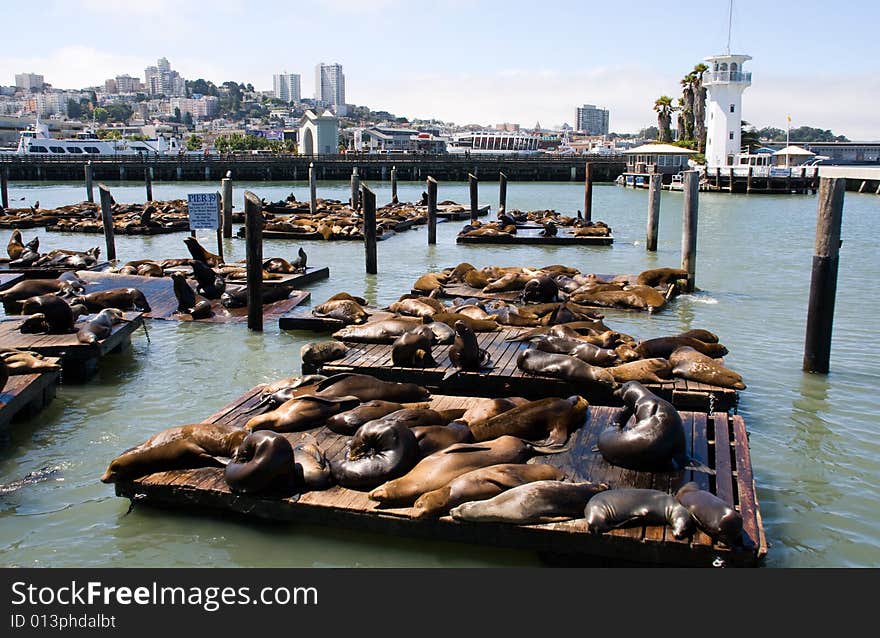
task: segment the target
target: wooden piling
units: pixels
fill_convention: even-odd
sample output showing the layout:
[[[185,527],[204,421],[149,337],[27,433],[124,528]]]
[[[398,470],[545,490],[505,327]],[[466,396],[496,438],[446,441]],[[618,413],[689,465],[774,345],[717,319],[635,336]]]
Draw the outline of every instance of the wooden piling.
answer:
[[[499,176],[499,214],[506,211],[507,180],[507,176],[502,172]]]
[[[396,166],[392,166],[391,173],[391,183],[392,203],[395,204],[399,203],[397,191],[397,171]]]
[[[753,166],[749,166],[747,175],[746,190],[747,194],[752,192],[752,190]]]
[[[246,262],[247,266],[247,288],[248,328],[254,331],[263,331],[262,289],[262,202],[253,192],[245,191]]]
[[[659,220],[662,183],[662,174],[653,174],[650,176],[649,191],[649,205],[647,225],[647,231],[646,250],[653,252],[657,251]]]
[[[233,221],[232,217],[233,203],[233,195],[232,178],[228,177],[221,179],[222,218],[223,222],[222,227],[222,233],[224,238],[231,238],[233,234]]]
[[[363,220],[364,226],[363,231],[365,246],[365,256],[366,272],[369,274],[377,274],[378,270],[377,265],[377,239],[376,216],[376,204],[375,195],[371,189],[365,185],[361,185],[361,199],[363,207]]]
[[[9,204],[8,195],[8,177],[9,169],[4,167],[0,173],[0,203],[2,203],[3,209],[8,208]]]
[[[217,192],[218,216],[218,225],[216,230],[216,234],[218,255],[220,257],[221,263],[225,262],[223,250],[223,207],[222,196],[220,192]]]
[[[803,368],[805,372],[829,373],[834,308],[835,304],[841,239],[842,217],[846,184],[845,178],[820,178],[816,234],[808,309]]]
[[[353,167],[350,183],[350,207],[354,210],[360,210],[359,200],[360,181],[357,167]]]
[[[314,163],[310,161],[309,168],[309,178],[310,200],[310,214],[314,215],[317,211],[317,181]]]
[[[715,184],[716,190],[720,191],[721,187],[721,169],[720,167],[716,167]]]
[[[91,160],[89,160],[84,167],[85,177],[86,198],[88,202],[94,202],[93,185],[93,169]]]
[[[476,222],[478,219],[478,179],[474,174],[470,173],[468,174],[470,201],[470,218],[471,222]]]
[[[428,213],[428,245],[436,245],[437,208],[437,182],[432,176],[427,177]]]
[[[729,167],[729,178],[728,193],[734,193],[735,176],[735,172],[733,167]]]
[[[682,241],[681,245],[682,259],[682,269],[687,271],[688,275],[686,292],[693,292],[695,288],[695,270],[697,246],[698,209],[699,187],[699,174],[695,171],[685,171],[683,180],[684,200],[682,220]]]
[[[109,189],[103,184],[99,183],[100,201],[103,227],[106,243],[106,250],[107,258],[110,262],[116,259],[115,239],[114,233],[112,209],[112,198]]]
[[[586,162],[585,167],[584,198],[584,208],[583,215],[585,221],[591,221],[592,217],[592,191],[593,187],[592,180],[592,162]]]
[[[146,194],[146,202],[153,201],[152,180],[149,167],[145,167],[144,171],[144,175]]]

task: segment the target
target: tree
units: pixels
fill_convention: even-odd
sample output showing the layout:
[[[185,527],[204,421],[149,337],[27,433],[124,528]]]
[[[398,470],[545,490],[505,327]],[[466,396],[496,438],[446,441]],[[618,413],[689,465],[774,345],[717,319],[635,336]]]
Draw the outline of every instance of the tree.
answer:
[[[687,139],[687,120],[685,112],[685,101],[682,97],[678,99],[677,114],[677,139],[680,141]]]
[[[188,111],[183,114],[182,123],[189,129],[193,129],[194,125],[193,117],[191,112]]]
[[[108,120],[109,116],[108,110],[102,107],[96,107],[93,112],[93,116],[96,121],[100,123],[104,123]]]
[[[694,73],[689,73],[679,82],[682,86],[682,97],[680,103],[682,113],[680,117],[682,117],[684,125],[683,135],[680,132],[679,139],[694,139],[694,124],[695,120],[694,111],[694,86],[695,78]]]
[[[694,133],[693,138],[697,143],[697,150],[701,153],[705,153],[706,145],[706,133],[705,122],[707,91],[703,85],[703,73],[709,69],[705,64],[700,63],[695,66],[692,73],[694,77],[693,84],[694,105],[693,109],[694,119]]]
[[[174,107],[173,121],[177,122],[181,122],[181,111],[179,107]]]
[[[212,96],[219,96],[219,92],[216,86],[211,82],[200,78],[193,81],[187,81],[187,87],[191,93],[195,93]]]
[[[672,98],[664,95],[659,98],[655,101],[654,108],[658,115],[658,126],[659,134],[658,141],[662,143],[668,143],[672,141],[671,124],[671,117],[675,109],[672,104]]]
[[[650,126],[640,131],[638,136],[643,139],[648,140],[656,140],[659,136],[659,129],[654,126]]]
[[[97,137],[100,139],[118,140],[122,139],[122,135],[119,130],[109,129],[99,129],[96,133]]]
[[[78,101],[69,98],[67,106],[67,113],[69,118],[73,119],[77,119],[81,118],[83,113],[83,109],[81,105]]]
[[[126,123],[131,117],[133,112],[131,106],[123,103],[124,104],[109,104],[105,107],[104,107],[108,114],[108,118],[114,121]]]
[[[187,149],[191,151],[196,151],[201,150],[203,143],[203,139],[199,136],[193,133],[187,140]]]

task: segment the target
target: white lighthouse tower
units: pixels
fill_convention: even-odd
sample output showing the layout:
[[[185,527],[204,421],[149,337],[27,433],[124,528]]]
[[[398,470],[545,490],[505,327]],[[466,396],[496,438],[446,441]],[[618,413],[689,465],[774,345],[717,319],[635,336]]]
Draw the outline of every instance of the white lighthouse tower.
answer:
[[[741,112],[743,91],[751,85],[751,73],[743,70],[744,63],[752,58],[747,55],[737,55],[729,53],[705,58],[709,68],[704,74],[703,83],[707,90],[706,129],[707,133],[706,154],[707,168],[725,167],[733,165],[735,155],[740,153],[742,118]]]

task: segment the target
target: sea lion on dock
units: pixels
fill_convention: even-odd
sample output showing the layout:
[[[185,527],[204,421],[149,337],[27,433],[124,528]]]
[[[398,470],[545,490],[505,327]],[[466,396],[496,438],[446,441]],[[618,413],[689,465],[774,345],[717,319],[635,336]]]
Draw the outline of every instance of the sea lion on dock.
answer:
[[[415,519],[424,519],[442,516],[452,508],[463,503],[484,500],[494,497],[506,490],[528,483],[545,480],[561,481],[564,475],[560,470],[548,464],[538,463],[534,464],[500,464],[482,468],[460,475],[441,488],[422,494],[413,505]]]
[[[640,471],[676,471],[688,468],[711,472],[708,468],[690,458],[687,453],[687,447],[683,424],[678,411],[668,402],[654,394],[637,381],[630,381],[622,385],[614,394],[623,401],[624,406],[615,425],[605,429],[599,434],[597,449],[609,463],[629,469]],[[626,427],[630,417],[636,417],[632,427]]]
[[[124,313],[120,310],[113,308],[106,308],[99,312],[95,318],[84,323],[77,331],[77,340],[81,343],[88,345],[92,345],[108,337],[112,334],[114,326],[120,323],[127,321],[124,317]]]
[[[543,229],[538,233],[542,237],[553,237],[557,236],[558,232],[556,224],[551,221],[547,221],[543,223]]]
[[[608,485],[589,482],[569,483],[556,480],[543,480],[526,483],[509,489],[489,499],[464,503],[449,510],[453,519],[465,521],[516,524],[530,524],[539,523],[548,519],[562,519],[580,518],[587,504],[594,496],[608,489]]]
[[[347,299],[337,299],[326,302],[316,307],[312,311],[314,315],[334,319],[341,321],[346,325],[357,324],[364,324],[370,316],[363,307],[355,301]]]
[[[653,287],[660,286],[667,286],[671,283],[675,283],[678,280],[688,278],[688,272],[682,269],[666,268],[657,268],[643,271],[637,276],[636,283],[642,285]]]
[[[185,237],[183,240],[193,259],[201,261],[211,267],[215,267],[220,266],[223,262],[220,256],[209,252],[193,237]]]
[[[25,246],[22,237],[21,232],[16,228],[12,233],[7,245],[7,252],[10,260],[15,260],[19,258],[24,250]]]
[[[207,319],[214,315],[213,307],[210,301],[204,299],[200,300],[190,309],[189,313],[193,320]]]
[[[529,274],[521,273],[508,273],[493,281],[482,289],[482,293],[496,293],[521,291],[532,277]]]
[[[323,453],[313,440],[298,443],[293,449],[294,455],[294,477],[295,485],[305,489],[302,491],[322,490],[329,487],[334,483],[330,464]]]
[[[520,397],[476,399],[458,420],[469,424],[487,420],[520,406],[527,404],[529,401]]]
[[[194,259],[191,265],[194,277],[198,283],[197,287],[197,291],[209,300],[219,299],[225,290],[226,286],[225,280],[206,264],[200,260]]]
[[[731,506],[715,495],[705,490],[701,490],[696,482],[689,482],[680,488],[675,496],[676,500],[687,509],[696,522],[697,526],[714,540],[720,540],[730,547],[740,545],[742,541],[743,523],[742,515]]]
[[[412,289],[423,292],[429,293],[442,287],[446,279],[445,273],[426,273],[418,278],[414,284]]]
[[[528,281],[523,288],[522,297],[523,302],[528,303],[547,303],[557,301],[559,293],[559,288],[554,279],[547,275],[541,275]]]
[[[549,397],[535,401],[529,401],[486,419],[477,420],[467,423],[476,441],[480,442],[498,438],[502,436],[513,436],[532,441],[546,447],[561,447],[567,442],[571,432],[582,426],[585,421],[588,403],[583,397],[575,395],[565,399]]]
[[[352,408],[359,404],[360,400],[355,396],[341,396],[331,397],[311,395],[303,395],[292,398],[272,411],[250,418],[243,428],[249,431],[266,430],[272,430],[276,432],[291,432],[300,431],[321,425],[329,417]]]
[[[707,330],[701,329],[694,329],[675,335],[678,337],[688,337],[696,339],[705,343],[719,343],[719,337],[715,334]]]
[[[595,496],[587,503],[584,511],[588,532],[598,535],[617,528],[647,525],[669,525],[678,540],[693,533],[694,522],[688,510],[667,493],[657,490],[647,489],[623,488],[608,490]]]
[[[407,408],[405,407],[376,420],[391,423],[399,423],[411,429],[416,427],[437,426],[444,426],[451,421],[443,412],[424,407]]]
[[[330,341],[310,343],[303,346],[300,351],[301,360],[303,364],[312,365],[319,365],[330,361],[337,360],[344,357],[348,351],[348,347],[340,341],[334,340]]]
[[[0,350],[0,357],[5,365],[9,375],[19,375],[36,374],[44,372],[52,372],[61,370],[61,364],[47,362],[43,356],[38,353],[28,351],[13,349]]]
[[[402,315],[421,318],[433,316],[437,311],[433,305],[419,299],[409,298],[392,303],[388,308],[388,311]]]
[[[294,453],[292,445],[283,435],[268,431],[249,432],[223,471],[225,480],[233,492],[250,494],[277,491],[289,492],[294,472]]]
[[[618,383],[625,383],[629,381],[637,381],[641,383],[661,383],[668,382],[672,375],[672,366],[667,359],[659,358],[637,360],[607,368]]]
[[[371,489],[387,481],[395,479],[409,472],[419,459],[419,450],[415,435],[409,428],[399,423],[390,423],[379,420],[367,423],[360,427],[346,446],[340,458],[330,463],[334,479],[343,487],[360,490]]]
[[[354,396],[362,401],[381,400],[405,403],[425,401],[430,397],[430,393],[425,388],[412,383],[403,383],[383,381],[367,375],[352,373],[341,373],[329,377],[315,386],[315,394],[324,397],[347,396]]]
[[[531,347],[546,352],[554,354],[564,354],[575,357],[591,365],[603,367],[610,365],[618,361],[617,353],[613,349],[602,348],[579,339],[575,339],[553,335],[546,335],[534,340]]]
[[[356,326],[347,326],[333,333],[332,337],[336,339],[349,342],[372,343],[393,343],[398,337],[421,324],[417,319],[397,318],[371,322]],[[433,322],[428,325],[434,335],[437,344],[451,344],[455,336],[453,329],[442,323]]]
[[[29,298],[22,303],[22,315],[40,315],[38,323],[44,324],[45,330],[38,330],[35,332],[44,332],[48,334],[66,334],[74,332],[74,315],[70,305],[64,299],[52,294],[48,294]],[[30,332],[30,327],[25,325],[27,321],[19,328],[23,332]]]
[[[48,294],[66,295],[83,290],[83,286],[71,280],[57,279],[29,279],[16,284],[5,291],[0,292],[0,301],[5,303],[10,302],[19,302],[32,297]]]
[[[299,246],[298,251],[298,256],[289,264],[293,267],[293,272],[305,272],[307,268],[307,255],[303,248]]]
[[[261,286],[261,305],[265,305],[280,301],[288,298],[294,289],[292,286],[280,285],[271,285],[269,286]],[[247,286],[241,286],[234,289],[227,289],[220,297],[222,305],[229,309],[238,308],[247,306]]]
[[[335,294],[326,300],[324,303],[329,303],[334,301],[343,300],[353,301],[354,302],[361,306],[365,306],[367,304],[366,300],[362,297],[352,295],[346,292],[341,292]]]
[[[295,269],[293,265],[285,259],[278,257],[274,257],[263,261],[262,267],[265,272],[280,274],[287,274],[294,273]]]
[[[326,420],[325,426],[335,433],[350,436],[354,434],[358,428],[368,422],[381,419],[381,418],[404,408],[401,403],[378,400],[371,400],[349,410],[337,414]]]
[[[607,369],[592,365],[572,356],[561,354],[554,354],[543,352],[534,348],[528,348],[520,353],[517,358],[517,367],[521,370],[537,375],[546,376],[577,383],[585,383],[589,386],[598,387],[611,390],[617,387],[617,383],[611,373]]]
[[[473,442],[473,436],[466,423],[459,421],[453,421],[445,425],[431,425],[412,427],[411,430],[416,437],[419,447],[420,454],[422,458],[447,448],[455,444]]]
[[[426,457],[420,461],[406,474],[374,489],[369,494],[369,499],[383,503],[405,505],[411,504],[424,493],[438,489],[465,473],[488,466],[509,463],[523,463],[530,458],[548,451],[514,436],[503,436],[496,439],[480,443],[468,443],[456,444]]]
[[[640,342],[635,349],[642,358],[651,358],[656,357],[669,358],[672,353],[679,348],[688,346],[701,353],[713,358],[724,357],[728,352],[727,348],[720,343],[707,343],[691,337],[661,337]]]
[[[89,312],[98,312],[107,308],[113,308],[124,311],[133,310],[144,312],[149,312],[151,308],[143,292],[136,288],[116,288],[107,290],[95,292],[75,297],[71,300],[73,304],[83,304]]]
[[[742,376],[711,357],[702,354],[693,348],[685,346],[677,349],[669,356],[669,361],[672,366],[672,375],[701,383],[739,390],[746,389]]]
[[[474,332],[490,332],[497,331],[500,327],[494,319],[484,320],[478,320],[462,314],[451,312],[435,312],[431,317],[423,319],[427,323],[443,323],[454,329],[457,322],[461,321],[465,324]]]
[[[152,473],[177,469],[205,467],[223,467],[224,463],[214,457],[232,457],[248,433],[245,429],[228,425],[197,423],[169,428],[150,437],[147,441],[124,452],[112,461],[101,478],[103,483],[111,483],[123,480],[133,480]]]
[[[487,351],[479,347],[476,336],[470,326],[463,321],[456,321],[455,326],[456,335],[448,355],[453,365],[458,369],[476,371],[484,368],[491,367],[491,358]]]
[[[391,355],[393,367],[437,367],[437,363],[432,356],[431,347],[432,349],[433,334],[427,325],[422,324],[405,333],[396,339],[392,345]]]
[[[173,292],[178,302],[178,306],[176,312],[181,313],[189,313],[196,304],[196,295],[192,288],[187,281],[185,276],[180,273],[172,273],[171,277],[173,285]]]

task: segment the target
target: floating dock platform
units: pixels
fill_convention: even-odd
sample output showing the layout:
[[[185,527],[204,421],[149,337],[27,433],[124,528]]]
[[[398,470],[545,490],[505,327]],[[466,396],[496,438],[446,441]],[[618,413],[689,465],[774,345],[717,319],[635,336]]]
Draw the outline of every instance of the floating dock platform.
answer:
[[[288,312],[279,319],[279,327],[283,330],[298,330],[325,333],[334,332],[343,328],[346,324],[341,320],[333,318],[317,316],[312,313],[311,309],[297,307]],[[363,307],[369,314],[369,321],[378,321],[395,318],[396,314],[371,306]]]
[[[590,407],[585,423],[573,433],[571,449],[562,454],[536,457],[532,462],[550,463],[563,470],[569,480],[589,480],[606,483],[611,487],[653,488],[672,493],[691,479],[737,509],[744,518],[743,546],[733,548],[715,542],[699,531],[691,539],[676,540],[667,526],[652,526],[615,530],[599,536],[587,532],[585,519],[534,525],[516,525],[458,522],[448,516],[431,520],[413,519],[411,508],[388,508],[369,500],[366,493],[337,486],[286,498],[231,493],[219,468],[166,471],[114,485],[116,494],[145,504],[189,510],[203,509],[237,513],[247,517],[347,528],[376,533],[506,547],[568,557],[575,556],[649,564],[688,566],[758,566],[768,551],[752,471],[745,424],[741,417],[720,413],[712,414],[682,413],[690,455],[714,469],[716,476],[691,471],[664,473],[634,472],[611,465],[593,450],[600,432],[617,418],[620,408]],[[242,426],[251,415],[245,412],[259,400],[261,387],[257,387],[204,421]],[[293,444],[311,435],[330,461],[341,455],[347,438],[322,427],[285,435]],[[460,397],[433,396],[430,407],[440,409],[467,408],[474,400]]]
[[[38,413],[54,399],[61,374],[59,370],[44,372],[37,374],[15,375],[10,376],[5,386],[0,391],[0,431],[8,429],[12,421],[31,418]],[[48,363],[60,363],[58,358],[46,357]]]
[[[62,273],[67,272],[78,271],[78,267],[36,267],[10,266],[8,259],[0,259],[0,275],[18,274],[23,276],[26,279],[33,279],[37,278],[46,279],[54,279],[59,277]],[[98,272],[106,269],[111,265],[106,261],[102,261],[85,270],[91,272]]]
[[[518,228],[516,234],[509,234],[474,236],[457,236],[456,243],[463,244],[520,245],[560,245],[601,246],[612,245],[614,240],[613,236],[591,236],[577,237],[560,228],[557,236],[547,237],[542,236],[540,227],[533,228]]]

